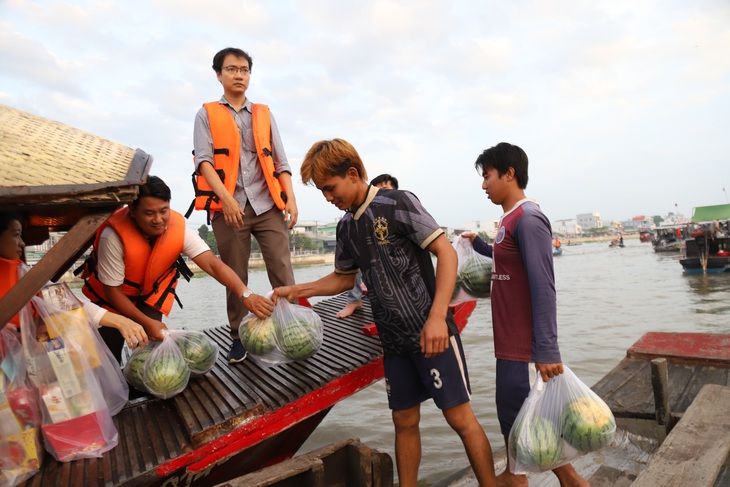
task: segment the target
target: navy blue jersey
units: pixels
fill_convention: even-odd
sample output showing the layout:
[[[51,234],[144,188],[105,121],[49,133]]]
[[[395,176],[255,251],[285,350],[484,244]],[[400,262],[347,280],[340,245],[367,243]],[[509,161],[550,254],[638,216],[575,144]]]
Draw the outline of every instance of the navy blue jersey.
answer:
[[[375,187],[370,187],[365,201],[355,213],[348,213],[338,222],[335,271],[339,273],[355,273],[359,268],[367,288],[373,314],[385,354],[403,355],[420,352],[420,334],[431,308],[436,287],[434,266],[427,246],[444,232],[411,192],[396,190],[380,190]],[[450,336],[459,333],[450,311],[446,319]]]

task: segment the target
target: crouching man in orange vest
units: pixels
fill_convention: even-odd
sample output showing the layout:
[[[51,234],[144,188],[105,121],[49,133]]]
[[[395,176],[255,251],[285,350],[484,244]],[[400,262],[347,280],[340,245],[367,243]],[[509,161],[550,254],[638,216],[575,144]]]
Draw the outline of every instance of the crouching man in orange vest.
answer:
[[[131,319],[142,325],[151,340],[163,339],[162,331],[167,328],[161,320],[163,315],[168,315],[176,298],[175,289],[181,271],[188,280],[191,274],[180,254],[187,256],[202,270],[214,278],[242,300],[246,308],[261,318],[269,316],[273,310],[273,302],[261,296],[253,294],[231,268],[218,259],[195,231],[187,228],[185,218],[170,208],[171,191],[159,177],[150,176],[147,183],[140,187],[138,198],[128,206],[115,212],[97,232],[91,256],[86,262],[82,276],[86,281],[82,291],[92,302]],[[105,342],[120,363],[124,341],[117,329],[100,329]]]
[[[196,115],[194,127],[194,147],[195,163],[194,184],[196,197],[193,207],[207,212],[216,238],[221,259],[235,271],[242,281],[247,282],[252,234],[259,244],[272,288],[295,284],[289,249],[289,230],[297,223],[298,211],[292,185],[291,171],[275,120],[266,105],[252,103],[245,95],[251,78],[252,59],[245,51],[235,48],[227,48],[218,52],[213,58],[213,69],[225,92],[220,100],[205,104]],[[230,289],[227,294],[227,313],[232,332],[232,346],[227,358],[229,362],[240,362],[246,357],[246,352],[238,338],[238,326],[246,313],[246,307]]]

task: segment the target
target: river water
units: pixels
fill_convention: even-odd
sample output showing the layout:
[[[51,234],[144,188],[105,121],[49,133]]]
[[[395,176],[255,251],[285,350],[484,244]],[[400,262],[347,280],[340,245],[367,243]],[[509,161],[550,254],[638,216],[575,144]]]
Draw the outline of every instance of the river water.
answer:
[[[625,355],[626,349],[645,333],[651,331],[730,333],[730,273],[705,275],[683,273],[677,254],[655,254],[649,244],[627,239],[625,248],[609,248],[605,242],[563,246],[563,255],[554,258],[558,303],[559,342],[563,360],[586,384],[592,385],[614,367]],[[371,447],[393,455],[394,432],[382,381],[337,404],[302,448],[300,453],[355,436]],[[504,447],[497,420],[494,399],[494,381],[495,361],[493,354],[490,305],[487,299],[480,301],[462,334],[472,386],[472,407],[486,432],[494,449]],[[421,486],[427,486],[468,465],[461,443],[432,402],[422,404],[421,426],[423,453],[419,476]],[[186,309],[175,310],[167,322],[170,327],[202,328],[226,324],[223,288],[209,276],[179,284],[178,292]],[[296,282],[305,282],[319,278],[333,271],[330,265],[295,269]],[[258,293],[266,293],[270,288],[265,271],[251,271],[249,286]]]

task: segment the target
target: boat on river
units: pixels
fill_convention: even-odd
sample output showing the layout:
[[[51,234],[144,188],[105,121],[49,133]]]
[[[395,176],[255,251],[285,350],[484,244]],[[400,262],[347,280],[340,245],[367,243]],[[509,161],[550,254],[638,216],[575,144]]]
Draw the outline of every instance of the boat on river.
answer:
[[[688,238],[689,238],[689,223],[679,224],[661,226],[656,228],[656,235],[652,242],[652,247],[654,252],[661,253],[680,252],[682,248],[682,242]]]
[[[727,230],[730,223],[730,204],[710,206],[700,207],[695,208],[691,221],[694,225],[695,229],[683,243],[680,263],[686,273],[718,273],[730,271],[730,235]],[[722,221],[725,229],[717,229]]]
[[[624,359],[591,388],[608,404],[616,419],[617,429],[612,442],[602,449],[579,457],[571,463],[592,486],[635,487],[722,487],[730,484],[730,335],[726,334],[650,332],[644,335],[629,348]],[[432,487],[472,487],[477,484],[469,467],[437,483]],[[552,471],[528,475],[530,487],[546,487],[556,482]],[[495,470],[500,473],[506,466],[506,455],[502,447],[495,452]]]
[[[291,458],[336,403],[383,378],[382,347],[373,332],[372,316],[367,302],[348,320],[335,319],[335,313],[345,305],[345,293],[313,305],[324,324],[324,342],[318,353],[306,360],[265,368],[251,360],[229,365],[221,354],[212,370],[202,377],[191,379],[187,389],[167,401],[147,396],[132,399],[113,419],[119,435],[119,445],[97,458],[59,462],[46,453],[39,471],[22,486],[210,486]],[[43,243],[52,231],[67,232],[0,301],[0,322],[4,326],[48,281],[60,278],[90,246],[97,230],[117,208],[136,199],[138,187],[146,181],[153,158],[140,149],[132,149],[65,125],[0,105],[0,210],[18,211],[24,219],[24,238],[29,245]],[[204,333],[226,351],[230,343],[227,326],[204,329]],[[470,301],[452,307],[458,326],[462,329],[477,303]]]

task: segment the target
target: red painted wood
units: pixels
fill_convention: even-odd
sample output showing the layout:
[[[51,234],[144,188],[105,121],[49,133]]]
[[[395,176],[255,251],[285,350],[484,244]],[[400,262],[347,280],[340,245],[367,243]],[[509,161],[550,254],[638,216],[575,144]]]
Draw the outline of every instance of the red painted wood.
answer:
[[[664,357],[673,362],[705,364],[711,365],[730,366],[730,335],[726,334],[692,333],[675,333],[651,332],[642,336],[627,352],[627,356],[638,358],[651,358]]]
[[[164,477],[185,466],[189,472],[194,472],[202,470],[229,456],[237,453],[267,438],[295,425],[303,419],[313,415],[383,378],[384,374],[382,356],[372,362],[349,373],[279,409],[263,415],[229,434],[215,440],[193,451],[158,466],[155,471],[159,477]]]

